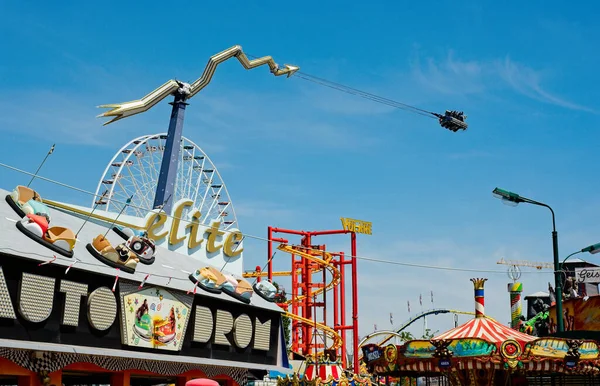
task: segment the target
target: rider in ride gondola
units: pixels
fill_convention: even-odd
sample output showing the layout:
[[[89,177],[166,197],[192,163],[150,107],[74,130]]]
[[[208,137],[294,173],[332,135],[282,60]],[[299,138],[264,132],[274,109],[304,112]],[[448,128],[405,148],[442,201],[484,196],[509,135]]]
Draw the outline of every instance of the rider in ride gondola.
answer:
[[[467,117],[461,110],[461,112],[453,110],[446,110],[444,115],[440,114],[433,114],[439,118],[439,122],[441,126],[450,130],[456,132],[461,129],[466,130],[468,126],[465,121]]]

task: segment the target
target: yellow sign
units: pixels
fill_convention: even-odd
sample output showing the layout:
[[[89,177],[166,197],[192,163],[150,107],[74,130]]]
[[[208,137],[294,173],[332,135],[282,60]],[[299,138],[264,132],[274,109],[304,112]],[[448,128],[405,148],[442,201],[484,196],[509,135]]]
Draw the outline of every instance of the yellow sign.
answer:
[[[227,233],[219,230],[220,223],[214,220],[208,228],[201,225],[199,221],[201,217],[201,213],[197,211],[191,214],[192,221],[183,227],[189,230],[189,236],[184,233],[180,235],[181,219],[184,209],[193,205],[193,201],[189,200],[182,200],[177,203],[173,210],[174,216],[171,218],[163,212],[154,212],[146,217],[146,229],[150,238],[154,239],[157,244],[168,236],[167,240],[168,244],[174,246],[184,242],[187,237],[187,248],[194,249],[200,246],[205,240],[202,234],[206,235],[206,252],[211,253],[217,252],[222,248],[225,255],[232,257],[242,254],[243,248],[236,248],[238,243],[242,241],[243,235],[239,230],[233,230]],[[221,238],[225,236],[222,244],[217,242],[217,237]],[[165,229],[162,233],[160,228]]]
[[[341,218],[342,225],[344,230],[359,233],[370,235],[372,234],[372,222],[368,222],[366,221],[348,218]]]

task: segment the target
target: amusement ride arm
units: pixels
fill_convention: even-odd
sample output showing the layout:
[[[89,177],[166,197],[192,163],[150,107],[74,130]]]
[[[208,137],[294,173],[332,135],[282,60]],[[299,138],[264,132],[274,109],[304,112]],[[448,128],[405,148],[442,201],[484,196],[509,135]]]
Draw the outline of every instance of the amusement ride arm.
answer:
[[[178,92],[185,95],[185,99],[190,99],[208,85],[212,79],[218,65],[232,58],[236,58],[245,69],[249,70],[267,64],[271,73],[276,76],[287,75],[288,78],[300,69],[299,67],[286,64],[282,68],[269,56],[250,60],[243,51],[241,46],[237,45],[210,57],[208,62],[200,78],[190,84],[174,80],[170,80],[140,99],[128,102],[113,104],[106,104],[98,107],[110,109],[97,117],[113,117],[103,125],[107,125],[121,119],[147,111],[164,99],[176,92]]]

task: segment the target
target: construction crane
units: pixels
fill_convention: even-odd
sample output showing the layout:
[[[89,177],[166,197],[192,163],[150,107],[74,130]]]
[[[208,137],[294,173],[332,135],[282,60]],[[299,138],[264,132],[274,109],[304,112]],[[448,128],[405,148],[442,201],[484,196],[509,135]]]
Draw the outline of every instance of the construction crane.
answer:
[[[534,262],[522,260],[506,260],[503,258],[496,263],[516,267],[528,267],[535,268],[539,270],[544,269],[554,269],[553,263],[539,262]]]

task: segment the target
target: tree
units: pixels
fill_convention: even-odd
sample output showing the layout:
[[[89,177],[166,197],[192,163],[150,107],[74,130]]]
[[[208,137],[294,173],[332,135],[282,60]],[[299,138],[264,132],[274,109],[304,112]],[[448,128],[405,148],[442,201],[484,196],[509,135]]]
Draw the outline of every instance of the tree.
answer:
[[[399,335],[400,335],[399,338],[402,343],[412,340],[416,339],[415,338],[413,334],[407,331],[401,331]]]
[[[282,316],[282,323],[284,332],[284,336],[286,340],[286,347],[288,354],[291,350],[291,319],[286,316]],[[277,291],[275,298],[275,303],[283,303],[287,301],[287,295],[284,289],[280,291],[280,287],[278,283],[274,282],[272,284],[276,287]]]
[[[434,331],[436,332],[432,332],[432,330],[428,328],[427,328],[424,333],[422,337],[422,339],[427,340],[429,340],[433,338],[439,331],[439,330]]]

